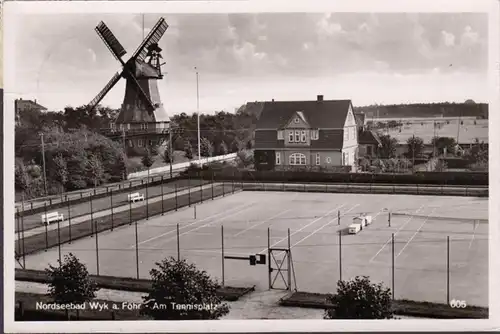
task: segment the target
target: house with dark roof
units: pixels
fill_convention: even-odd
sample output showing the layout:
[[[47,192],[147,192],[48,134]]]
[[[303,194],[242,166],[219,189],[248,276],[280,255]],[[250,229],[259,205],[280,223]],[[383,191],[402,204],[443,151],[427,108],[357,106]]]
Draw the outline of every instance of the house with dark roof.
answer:
[[[257,122],[255,132],[255,147],[256,167],[264,170],[263,164],[270,170],[274,166],[319,166],[324,167],[347,166],[354,166],[357,160],[358,140],[356,122],[354,116],[351,100],[324,100],[322,95],[318,95],[316,100],[308,101],[275,101],[265,102],[260,116]]]
[[[358,157],[366,157],[371,158],[377,156],[378,150],[382,145],[381,141],[378,135],[375,131],[367,129],[365,125],[365,113],[356,113],[354,114],[357,126],[358,136],[358,146],[359,144],[358,153]]]
[[[38,104],[36,100],[32,101],[33,100],[25,100],[21,98],[20,99],[16,99],[14,102],[15,112],[15,121],[17,125],[20,123],[21,115],[21,113],[31,110],[36,111],[45,111],[48,109],[43,106],[39,104]]]

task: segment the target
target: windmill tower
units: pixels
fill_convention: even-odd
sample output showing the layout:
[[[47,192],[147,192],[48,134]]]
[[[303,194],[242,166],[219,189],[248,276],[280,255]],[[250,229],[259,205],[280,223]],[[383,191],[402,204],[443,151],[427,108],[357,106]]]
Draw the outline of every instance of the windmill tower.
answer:
[[[116,73],[92,101],[87,105],[90,110],[94,109],[98,104],[122,77],[126,79],[126,86],[124,98],[119,115],[108,132],[115,136],[118,132],[123,139],[126,146],[126,150],[129,155],[140,155],[150,148],[165,145],[165,141],[170,129],[169,124],[170,120],[164,108],[160,98],[157,82],[163,78],[161,67],[165,63],[161,63],[161,49],[157,44],[167,29],[169,24],[161,17],[148,35],[143,40],[131,57],[125,62],[122,58],[127,52],[103,21],[98,24],[95,30],[113,56],[121,63],[122,70]]]

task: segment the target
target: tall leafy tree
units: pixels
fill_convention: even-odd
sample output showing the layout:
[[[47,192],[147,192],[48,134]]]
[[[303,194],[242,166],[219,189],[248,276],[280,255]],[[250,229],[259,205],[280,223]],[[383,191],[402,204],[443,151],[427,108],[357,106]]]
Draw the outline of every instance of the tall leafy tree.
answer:
[[[53,178],[59,183],[61,191],[61,196],[64,191],[66,183],[67,183],[68,179],[68,168],[66,160],[60,152],[53,160]]]
[[[190,160],[193,159],[193,149],[189,140],[186,140],[184,144],[184,147],[185,157]]]
[[[422,139],[423,138],[413,136],[407,139],[408,153],[408,158],[419,157],[423,151],[424,147],[424,143]]]
[[[207,138],[203,137],[202,139],[201,137],[200,144],[201,156],[206,157],[211,157],[213,154],[213,146],[212,144]]]
[[[380,158],[385,159],[393,158],[396,156],[396,152],[397,140],[389,135],[380,135],[379,138],[382,144],[378,151],[378,154]]]

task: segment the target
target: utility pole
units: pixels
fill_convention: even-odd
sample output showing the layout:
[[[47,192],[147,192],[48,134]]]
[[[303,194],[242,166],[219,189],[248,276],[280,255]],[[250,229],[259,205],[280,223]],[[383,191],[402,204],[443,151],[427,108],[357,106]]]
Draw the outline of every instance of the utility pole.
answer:
[[[43,133],[40,134],[41,138],[42,157],[43,168],[44,180],[44,184],[45,196],[48,196],[47,185],[46,167],[45,154],[44,135]]]
[[[195,66],[196,73],[196,77],[197,97],[197,126],[198,146],[198,158],[200,165],[202,165],[201,158],[201,147],[200,128],[200,122],[199,103],[199,74],[197,69]]]

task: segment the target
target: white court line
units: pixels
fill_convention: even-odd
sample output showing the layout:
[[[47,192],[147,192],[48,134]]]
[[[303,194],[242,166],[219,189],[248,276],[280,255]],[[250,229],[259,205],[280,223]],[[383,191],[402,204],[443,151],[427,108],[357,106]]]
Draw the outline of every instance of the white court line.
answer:
[[[392,239],[392,235],[386,242],[374,256],[370,259],[369,263],[372,263],[377,256],[379,255]],[[408,224],[413,218],[414,217],[410,217],[406,222],[405,224],[404,224],[399,228],[397,230],[394,234],[394,236],[396,236],[398,232]],[[420,212],[420,211],[424,206],[424,204],[422,204],[419,209],[418,208],[415,212],[415,214]]]
[[[314,220],[302,227],[298,230],[294,231],[290,236],[294,235],[298,233],[307,227],[324,218],[332,212],[338,210],[344,206],[346,204],[343,204],[327,212],[322,216]],[[286,237],[282,238],[277,242],[271,245],[270,248],[271,248],[288,238],[288,234]],[[265,248],[256,254],[260,254],[265,252],[269,250],[268,249],[267,247]]]
[[[294,247],[305,240],[324,228],[325,227],[338,220],[338,217],[336,217],[322,226],[312,232],[308,235],[303,238],[290,247],[290,249]],[[352,211],[352,210],[360,205],[361,204],[355,204],[355,205],[346,211],[341,215],[341,217],[345,216],[348,212]]]
[[[401,250],[396,256],[397,259],[401,254],[402,254],[405,249],[410,243],[422,228],[427,222],[428,221],[430,216],[435,212],[436,208],[434,208],[431,212],[425,219],[421,226],[418,228],[412,236],[407,242]]]
[[[255,202],[252,202],[242,209],[225,216],[222,218],[218,220],[209,222],[209,223],[202,225],[192,229],[179,234],[179,238],[182,236],[190,233],[205,227],[207,227],[215,223],[219,223],[231,217],[242,213],[242,212],[251,208]],[[176,236],[168,238],[164,242],[166,243],[177,238],[177,236]],[[171,231],[167,233],[165,234],[168,234],[176,231]],[[152,238],[152,239],[156,239],[160,237],[160,236]],[[130,247],[131,248],[135,248],[135,244],[134,246]],[[194,223],[187,225],[189,226],[194,224]]]
[[[179,226],[179,229],[183,229],[198,223],[226,214],[228,212],[224,211],[226,212],[220,212],[216,214],[212,215],[200,220],[197,220],[187,225],[181,226]],[[157,239],[170,234],[175,233],[176,233],[176,229],[156,236],[145,240],[138,243],[138,245],[140,245]],[[246,209],[255,203],[253,201],[249,204],[247,203],[228,210],[229,212],[236,211],[236,213],[240,212]],[[130,249],[132,249],[136,247],[135,243],[134,245],[127,247]],[[227,217],[234,215],[235,214],[229,214]]]
[[[266,223],[275,218],[283,214],[292,210],[293,209],[286,209],[270,217],[263,221],[253,225],[238,233],[233,235],[232,237],[236,237],[248,231],[253,228]]]
[[[475,232],[478,227],[480,223],[480,221],[478,220],[475,227],[473,231],[472,237],[469,245],[469,248],[470,250],[475,237]]]

